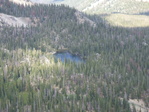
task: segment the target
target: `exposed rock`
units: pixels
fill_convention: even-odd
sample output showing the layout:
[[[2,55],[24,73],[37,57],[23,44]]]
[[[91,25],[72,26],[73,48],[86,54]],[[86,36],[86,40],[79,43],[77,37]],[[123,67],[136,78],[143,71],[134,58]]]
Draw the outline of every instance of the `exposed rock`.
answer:
[[[84,14],[78,11],[76,11],[75,13],[75,17],[76,16],[78,21],[80,24],[84,24],[86,22],[90,24],[91,26],[96,27],[96,23],[85,16],[83,15]]]
[[[33,5],[33,3],[29,0],[8,0],[17,4],[26,5]]]
[[[137,112],[140,112],[141,109],[141,112],[148,112],[149,110],[149,108],[145,107],[145,105],[144,101],[140,99],[140,100],[135,99],[131,99],[127,102],[129,102],[132,109],[134,104],[135,107]]]
[[[50,64],[50,60],[46,57],[45,56],[41,56],[40,59],[40,61],[43,65],[45,63],[46,64]]]
[[[0,26],[6,25],[7,26],[19,26],[17,27],[25,26],[25,27],[29,25],[30,23],[31,25],[31,20],[30,19],[26,17],[27,18],[23,17],[17,17],[9,15],[5,15],[7,14],[0,13]]]

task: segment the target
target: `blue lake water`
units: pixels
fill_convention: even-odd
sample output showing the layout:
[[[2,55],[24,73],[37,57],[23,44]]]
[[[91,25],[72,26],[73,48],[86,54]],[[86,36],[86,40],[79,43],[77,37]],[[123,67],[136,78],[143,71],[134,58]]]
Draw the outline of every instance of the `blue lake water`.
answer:
[[[71,53],[67,52],[58,52],[60,53],[56,53],[53,55],[57,58],[56,59],[62,60],[60,61],[65,62],[66,60],[77,63],[81,63],[85,62],[82,58],[76,55],[72,55]]]

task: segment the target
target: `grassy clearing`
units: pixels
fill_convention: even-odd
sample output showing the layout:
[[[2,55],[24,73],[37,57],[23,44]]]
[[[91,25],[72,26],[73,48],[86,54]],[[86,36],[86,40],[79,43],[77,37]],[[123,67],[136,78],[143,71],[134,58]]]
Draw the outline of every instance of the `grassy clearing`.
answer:
[[[149,27],[149,16],[141,15],[134,15],[120,14],[112,14],[105,17],[105,18],[107,21],[108,22],[113,25],[115,26],[126,27],[131,27],[129,28],[134,27]]]

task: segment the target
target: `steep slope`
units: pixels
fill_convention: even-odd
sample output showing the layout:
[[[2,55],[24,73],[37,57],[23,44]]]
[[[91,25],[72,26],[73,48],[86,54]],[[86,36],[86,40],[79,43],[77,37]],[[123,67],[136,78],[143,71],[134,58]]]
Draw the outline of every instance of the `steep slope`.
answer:
[[[142,16],[142,14],[148,14],[149,10],[149,0],[78,0],[48,0],[32,0],[32,2],[41,3],[46,3],[51,4],[49,3],[63,4],[68,5],[77,9],[81,11],[92,15],[94,14],[101,15],[105,14],[109,14],[111,15],[102,16],[107,22],[113,25],[119,26],[122,27],[145,27],[149,26],[147,19],[149,19],[149,17],[147,16]],[[115,20],[116,18],[116,22]]]
[[[109,13],[117,12],[121,13],[134,14],[142,12],[149,11],[149,0],[78,0],[80,1],[76,0],[41,0],[43,1],[39,0],[31,0],[32,2],[41,3],[52,3],[61,4],[65,4],[80,10],[81,11],[87,12],[92,14]]]
[[[141,14],[148,14],[149,8],[149,1],[147,0],[84,0],[78,0],[80,1],[74,0],[30,0],[32,1],[26,0],[22,0],[18,2],[18,0],[9,0],[12,1],[15,3],[32,4],[32,5],[37,3],[46,4],[54,4],[52,3],[59,4],[63,4],[68,5],[77,9],[83,12],[91,14],[91,15],[96,14],[100,15],[107,14],[101,17],[106,20],[106,21],[112,25],[116,26],[125,27],[145,27],[149,26],[149,22],[147,21],[149,18],[149,16],[144,16]],[[116,22],[115,20],[116,18]]]
[[[144,1],[130,0],[100,0],[92,2],[87,6],[87,7],[83,9],[84,12],[95,13],[93,14],[106,13],[111,13],[115,12],[120,13],[130,14],[134,14],[138,13],[137,14],[141,12],[149,11],[149,3]]]
[[[51,17],[53,14],[51,12],[49,13],[48,14],[49,10],[45,10],[47,9],[45,8],[42,9],[44,13],[39,16],[37,12],[38,11],[43,12],[39,9],[37,9],[34,7],[33,9],[29,9],[31,10],[25,12],[24,10],[28,10],[28,6],[31,6],[30,2],[34,6],[38,5],[35,3],[33,3],[28,0],[20,0],[22,1],[14,0],[7,0],[5,1],[1,1],[0,10],[0,23],[1,23],[0,25],[17,26],[21,26],[34,25],[37,23],[43,22],[47,19],[50,14],[51,13]],[[76,18],[75,19],[78,24],[84,24],[85,22],[89,24],[90,26],[95,27],[96,25],[96,23],[94,21],[87,17],[88,16],[79,11],[75,11],[74,15],[72,15]],[[48,7],[48,5],[40,5],[43,7]],[[9,7],[6,5],[9,4],[9,5]],[[14,3],[12,4],[9,3]],[[18,6],[19,4],[19,8]],[[12,8],[13,7],[15,8]]]

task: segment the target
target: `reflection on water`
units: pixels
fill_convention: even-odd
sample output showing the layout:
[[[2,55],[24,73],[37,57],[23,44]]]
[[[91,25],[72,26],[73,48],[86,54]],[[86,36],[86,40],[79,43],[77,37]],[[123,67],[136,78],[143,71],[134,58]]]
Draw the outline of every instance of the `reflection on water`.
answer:
[[[56,58],[57,59],[61,60],[63,62],[67,61],[65,60],[71,61],[77,63],[83,63],[84,61],[82,58],[76,55],[72,55],[71,53],[67,52],[57,52],[59,53],[55,53],[54,55]]]

